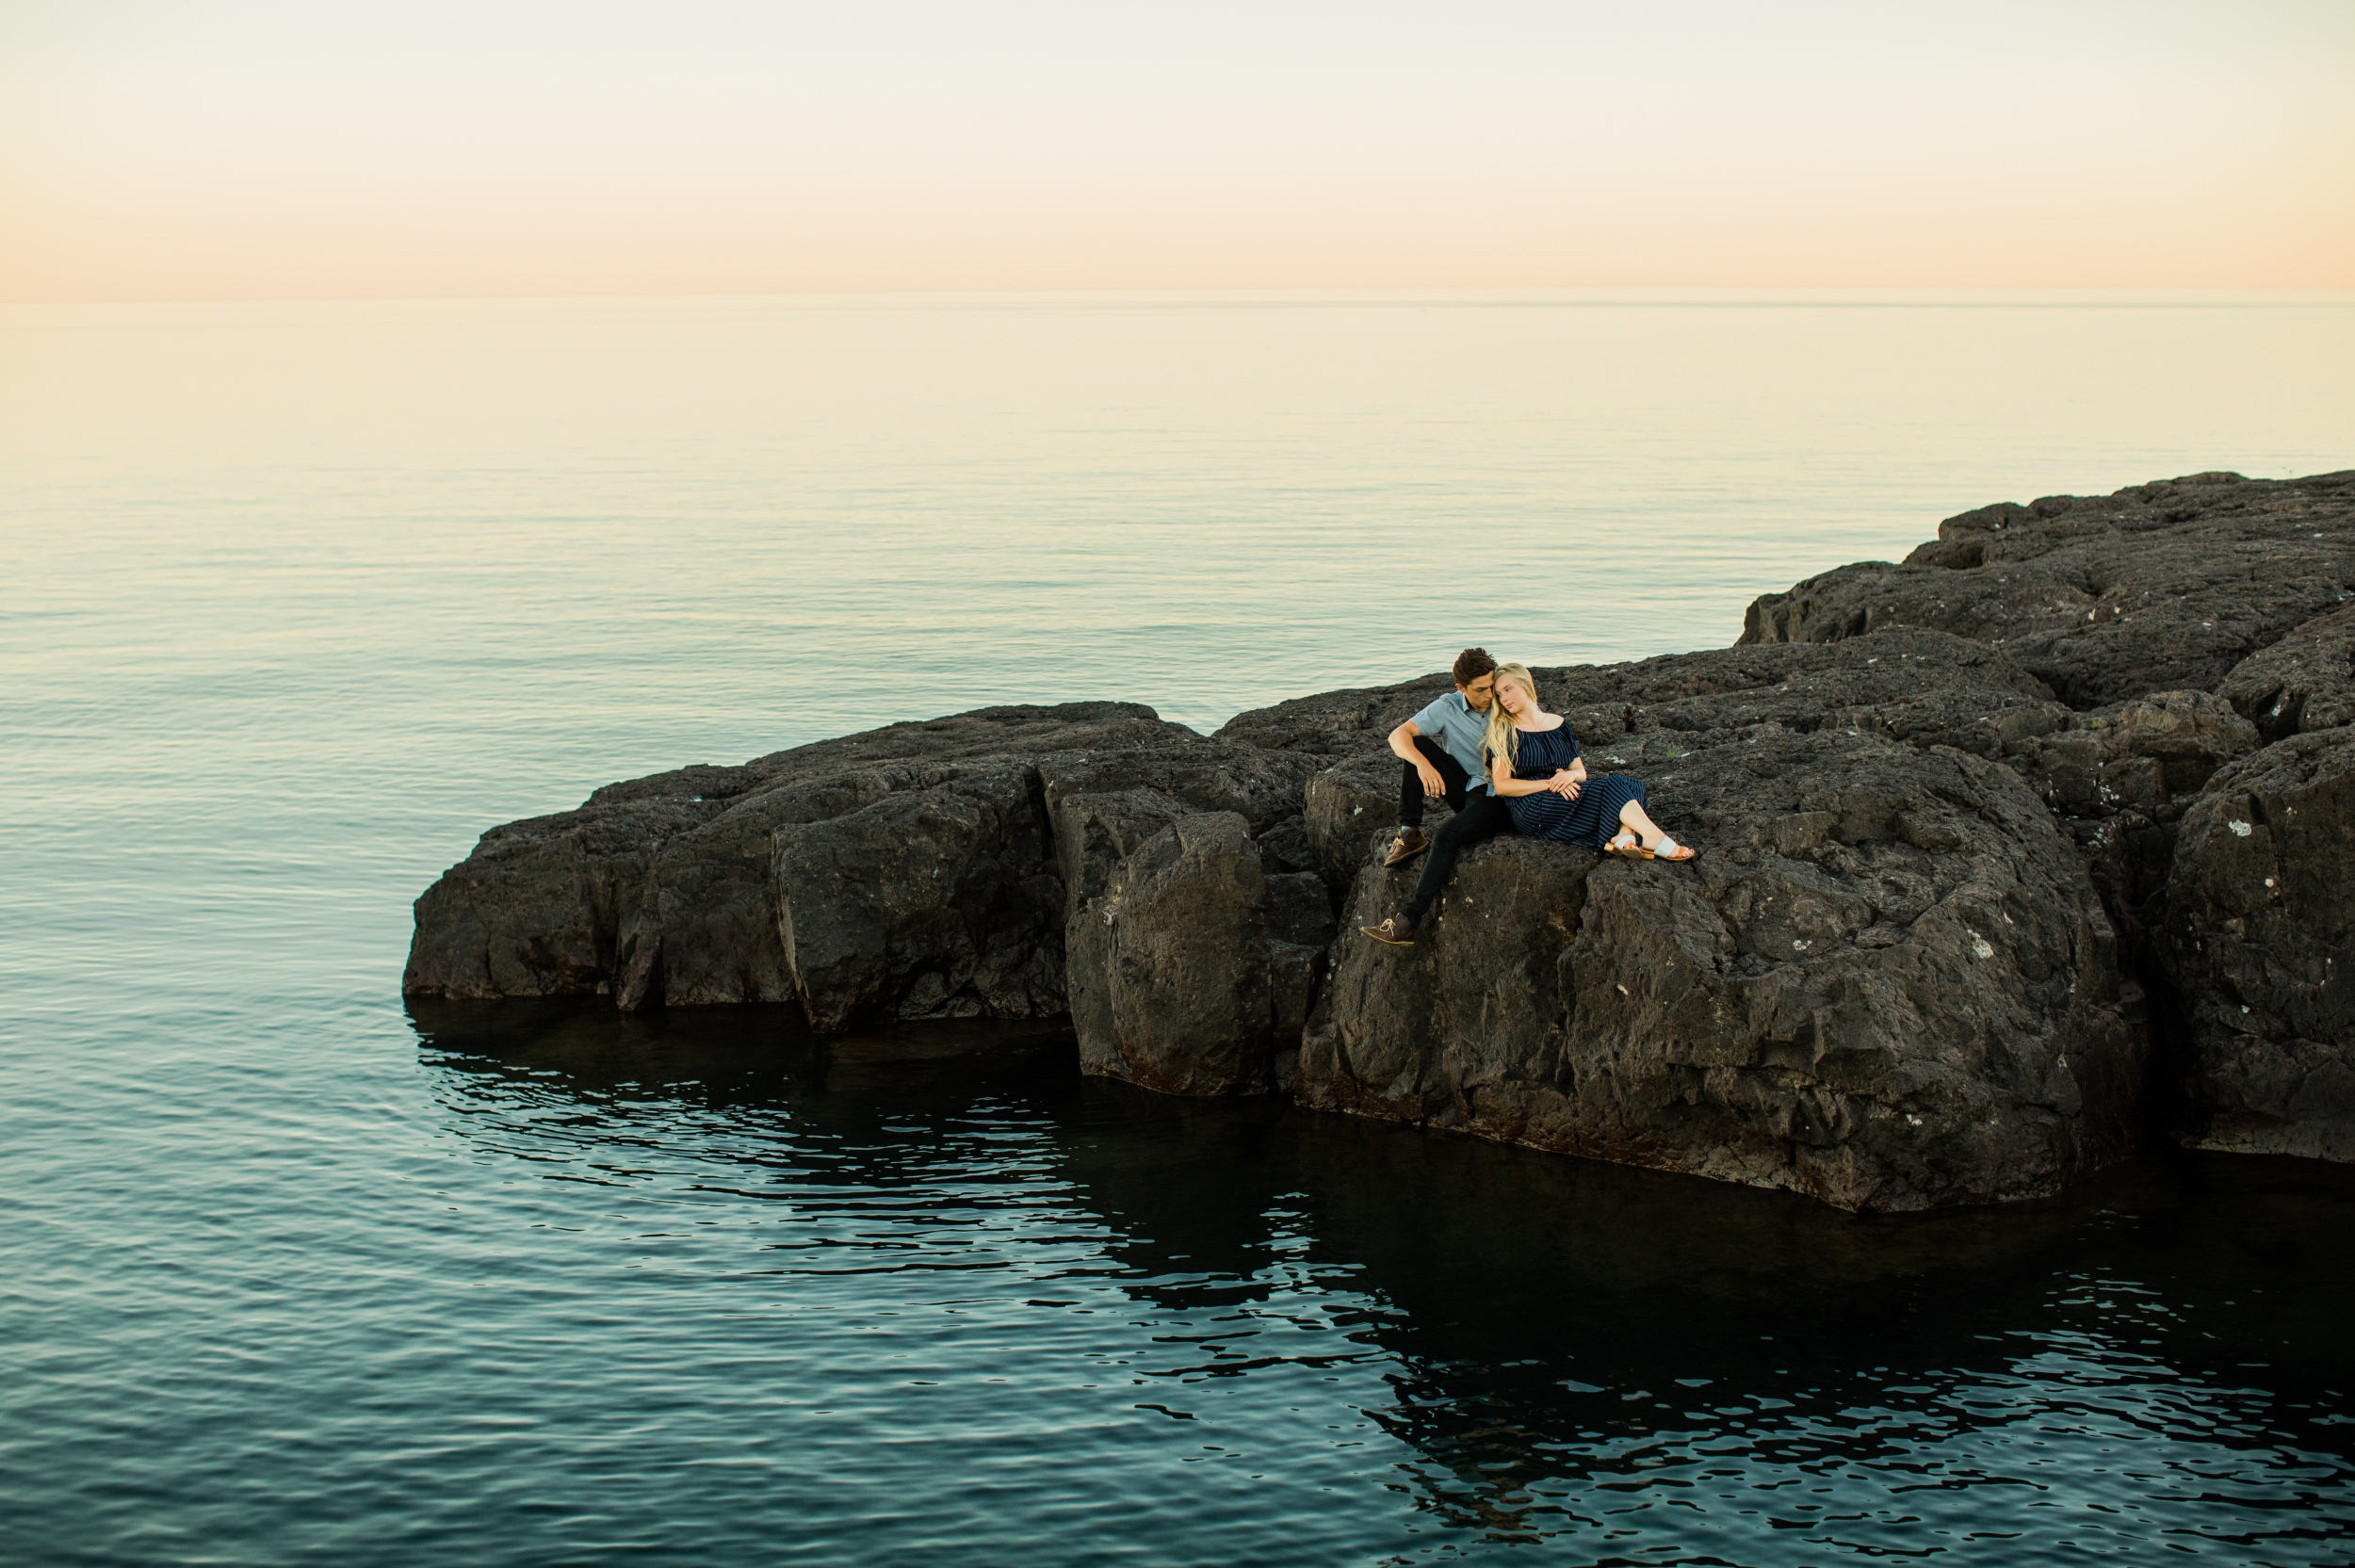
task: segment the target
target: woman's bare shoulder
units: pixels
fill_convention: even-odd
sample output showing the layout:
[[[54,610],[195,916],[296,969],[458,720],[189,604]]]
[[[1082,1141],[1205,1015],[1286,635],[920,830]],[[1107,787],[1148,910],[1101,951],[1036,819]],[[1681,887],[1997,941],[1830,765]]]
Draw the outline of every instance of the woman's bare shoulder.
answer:
[[[1537,722],[1516,726],[1531,733],[1545,733],[1559,729],[1566,721],[1563,715],[1540,712]]]

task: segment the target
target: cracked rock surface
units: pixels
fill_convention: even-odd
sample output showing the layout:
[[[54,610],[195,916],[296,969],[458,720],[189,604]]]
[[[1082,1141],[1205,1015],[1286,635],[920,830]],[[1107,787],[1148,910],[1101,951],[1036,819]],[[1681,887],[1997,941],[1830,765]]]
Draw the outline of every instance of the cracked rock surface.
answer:
[[[1903,562],[1847,565],[1753,603],[1745,621],[1744,642],[1832,641],[1893,625],[1932,626],[2000,647],[2072,707],[2090,708],[2152,689],[2213,689],[2237,664],[2355,594],[2355,472],[2287,481],[2253,481],[2214,472],[2136,486],[2102,497],[2059,496],[1987,507],[1950,518]]]

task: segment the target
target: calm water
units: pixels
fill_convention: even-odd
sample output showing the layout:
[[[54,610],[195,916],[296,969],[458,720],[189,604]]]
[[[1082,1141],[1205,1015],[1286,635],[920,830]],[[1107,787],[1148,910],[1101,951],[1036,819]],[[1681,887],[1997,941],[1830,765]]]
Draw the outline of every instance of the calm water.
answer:
[[[2263,1161],[2154,1161],[2053,1206],[1884,1225],[1761,1195],[1256,1106],[1173,1104],[1077,1078],[1064,1042],[979,1033],[813,1044],[775,1013],[405,1012],[395,994],[413,897],[493,821],[568,806],[607,780],[992,701],[1129,696],[1198,726],[1286,694],[1434,670],[1467,639],[1541,663],[1727,643],[1749,596],[1845,559],[1898,554],[1963,507],[2221,466],[2270,477],[2355,465],[2355,299],[2200,301],[1370,298],[550,301],[0,310],[0,1560],[37,1562],[1644,1562],[2355,1560],[2355,1172]]]

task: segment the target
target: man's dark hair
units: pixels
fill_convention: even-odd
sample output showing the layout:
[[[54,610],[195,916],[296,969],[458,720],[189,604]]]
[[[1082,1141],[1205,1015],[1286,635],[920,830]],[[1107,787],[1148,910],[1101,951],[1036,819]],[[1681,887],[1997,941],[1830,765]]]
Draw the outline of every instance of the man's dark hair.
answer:
[[[1458,687],[1467,687],[1483,676],[1492,673],[1497,668],[1497,663],[1483,648],[1473,647],[1463,650],[1453,663],[1453,678]]]

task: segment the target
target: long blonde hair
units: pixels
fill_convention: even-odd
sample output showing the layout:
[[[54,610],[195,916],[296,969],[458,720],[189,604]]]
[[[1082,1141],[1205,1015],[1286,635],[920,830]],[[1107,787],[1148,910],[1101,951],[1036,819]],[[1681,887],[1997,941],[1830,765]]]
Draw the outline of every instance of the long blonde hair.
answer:
[[[1518,730],[1499,696],[1492,703],[1483,740],[1484,754],[1505,756],[1509,768],[1518,765]],[[1505,662],[1496,667],[1495,677],[1498,687],[1508,678],[1519,685],[1528,696],[1533,709],[1542,711],[1533,675],[1527,667],[1517,662]]]

